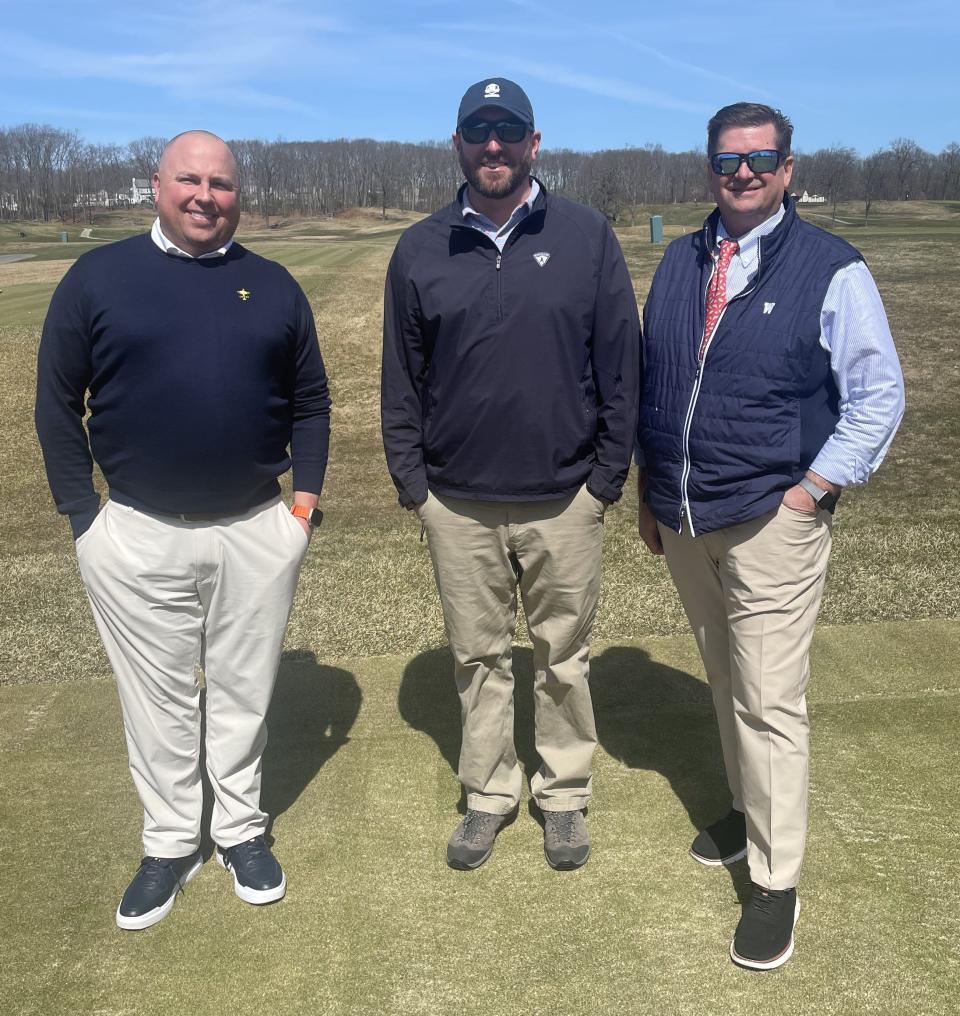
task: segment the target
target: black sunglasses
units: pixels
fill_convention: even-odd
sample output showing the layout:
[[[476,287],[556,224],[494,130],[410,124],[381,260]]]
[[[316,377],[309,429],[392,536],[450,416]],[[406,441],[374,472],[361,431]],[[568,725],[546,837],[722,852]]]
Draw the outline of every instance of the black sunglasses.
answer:
[[[498,122],[478,121],[471,124],[465,124],[460,127],[459,132],[463,140],[471,144],[483,144],[487,142],[491,132],[495,132],[499,141],[505,143],[516,143],[524,139],[528,131],[527,125],[517,121],[504,121]]]
[[[778,150],[759,150],[748,153],[717,153],[710,156],[710,164],[713,171],[716,175],[733,175],[737,173],[741,164],[746,161],[750,171],[757,174],[775,172],[783,157]]]

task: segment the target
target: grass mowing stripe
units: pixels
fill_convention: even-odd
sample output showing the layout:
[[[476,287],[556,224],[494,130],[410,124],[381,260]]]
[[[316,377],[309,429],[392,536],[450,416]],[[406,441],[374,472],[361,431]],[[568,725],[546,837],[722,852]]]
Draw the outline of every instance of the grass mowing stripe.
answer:
[[[18,917],[5,926],[5,979],[19,1013],[211,1013],[267,1007],[286,1013],[500,1014],[504,1011],[613,1014],[807,1012],[844,1014],[949,1012],[960,983],[953,946],[958,929],[957,884],[945,878],[954,850],[958,789],[950,759],[960,714],[960,679],[954,667],[932,691],[928,680],[940,659],[960,652],[960,623],[947,621],[821,628],[814,642],[811,827],[796,958],[776,976],[762,977],[733,968],[726,954],[747,877],[743,865],[714,872],[695,865],[685,853],[697,824],[726,805],[715,726],[691,638],[674,637],[598,647],[593,677],[600,739],[590,823],[595,855],[581,872],[557,874],[543,860],[540,828],[525,811],[501,834],[492,861],[474,874],[452,873],[443,862],[443,845],[456,819],[455,751],[460,721],[447,651],[322,664],[306,650],[286,653],[272,713],[264,792],[290,889],[277,907],[252,908],[235,899],[229,877],[209,862],[161,924],[142,934],[121,933],[113,927],[113,908],[139,857],[137,803],[126,771],[115,690],[104,681],[0,689],[0,809],[4,861],[20,878],[0,883],[0,902]],[[530,650],[518,652],[517,749],[529,767],[532,749]]]

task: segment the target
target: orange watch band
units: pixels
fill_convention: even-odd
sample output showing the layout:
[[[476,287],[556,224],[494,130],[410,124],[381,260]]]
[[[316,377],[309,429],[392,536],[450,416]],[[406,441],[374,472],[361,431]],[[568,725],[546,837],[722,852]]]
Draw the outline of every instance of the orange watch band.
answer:
[[[303,520],[313,529],[317,528],[321,523],[323,519],[323,512],[318,508],[311,508],[300,504],[294,503],[290,509],[292,515]]]

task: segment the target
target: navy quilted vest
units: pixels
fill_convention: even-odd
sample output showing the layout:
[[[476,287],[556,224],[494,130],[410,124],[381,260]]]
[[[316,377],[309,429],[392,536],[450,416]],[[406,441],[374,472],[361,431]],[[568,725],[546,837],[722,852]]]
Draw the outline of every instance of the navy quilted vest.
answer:
[[[685,506],[695,535],[743,522],[776,508],[786,490],[799,480],[837,424],[839,400],[827,353],[820,344],[820,310],[835,271],[862,257],[849,243],[799,219],[791,199],[785,196],[786,213],[776,229],[760,240],[759,270],[742,294],[728,303],[700,368],[696,359],[704,324],[705,295],[713,265],[712,256],[719,213],[716,209],[700,231],[671,242],[657,271],[644,310],[644,387],[638,433],[648,472],[647,501],[654,515],[664,524],[679,530]]]

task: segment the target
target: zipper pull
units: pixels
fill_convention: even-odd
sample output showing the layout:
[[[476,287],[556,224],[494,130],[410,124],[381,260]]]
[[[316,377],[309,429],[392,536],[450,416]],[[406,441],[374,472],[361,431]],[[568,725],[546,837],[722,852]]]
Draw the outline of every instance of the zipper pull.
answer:
[[[498,253],[496,260],[495,266],[497,271],[500,271],[501,268],[502,254]]]

